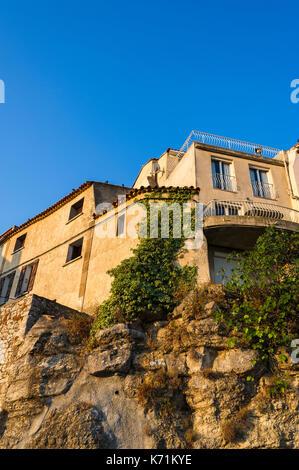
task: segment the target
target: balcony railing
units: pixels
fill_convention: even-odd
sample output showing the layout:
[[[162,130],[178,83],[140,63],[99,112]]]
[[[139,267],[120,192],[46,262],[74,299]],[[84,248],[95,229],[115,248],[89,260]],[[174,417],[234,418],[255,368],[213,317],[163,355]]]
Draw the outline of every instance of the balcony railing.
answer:
[[[252,181],[252,185],[253,193],[254,196],[259,197],[270,199],[274,199],[275,196],[274,193],[273,185],[269,183],[263,182]]]
[[[218,147],[227,149],[251,154],[265,157],[272,158],[281,151],[279,149],[257,144],[239,140],[198,131],[193,130],[190,134],[180,150],[180,152],[185,152],[190,146],[194,142],[212,145]]]
[[[245,201],[234,201],[212,200],[204,207],[204,218],[211,216],[251,216],[255,217],[256,216],[267,218],[274,220],[283,220],[293,222],[299,224],[299,211],[281,206],[261,202]]]
[[[169,175],[184,154],[192,144],[194,142],[211,145],[217,147],[229,150],[236,151],[249,154],[254,155],[258,157],[263,157],[272,158],[277,155],[281,151],[279,149],[257,144],[230,138],[193,130],[189,135],[180,150],[178,151],[174,160],[169,166],[167,170],[167,175]]]
[[[225,174],[217,173],[213,173],[213,187],[217,189],[225,190],[230,191],[236,191],[236,179],[234,176]]]

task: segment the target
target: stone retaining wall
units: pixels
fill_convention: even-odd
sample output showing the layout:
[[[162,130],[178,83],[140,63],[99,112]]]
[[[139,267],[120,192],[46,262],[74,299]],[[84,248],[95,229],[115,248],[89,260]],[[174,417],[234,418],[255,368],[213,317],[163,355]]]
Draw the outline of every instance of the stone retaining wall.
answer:
[[[44,315],[55,316],[68,316],[75,313],[78,314],[79,312],[50,300],[33,294],[28,294],[19,298],[0,307],[0,395],[2,390],[6,383],[6,377],[7,365],[14,361],[19,356],[18,351],[20,346],[24,341],[26,336],[32,327],[40,317]]]

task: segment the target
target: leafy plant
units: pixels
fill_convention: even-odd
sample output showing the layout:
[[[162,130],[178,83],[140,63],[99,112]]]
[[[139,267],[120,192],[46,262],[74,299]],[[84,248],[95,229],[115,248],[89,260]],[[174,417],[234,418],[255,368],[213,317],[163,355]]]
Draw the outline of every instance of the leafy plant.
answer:
[[[149,238],[150,224],[151,199],[163,199],[164,203],[169,204],[177,201],[182,209],[182,204],[192,198],[193,191],[182,188],[170,189],[167,193],[167,197],[163,196],[163,189],[150,194],[143,202],[147,215],[140,224],[139,233],[140,240],[137,248],[133,250],[133,256],[122,261],[119,265],[107,272],[114,278],[112,283],[110,297],[99,307],[97,317],[92,330],[92,334],[99,329],[107,327],[119,321],[130,322],[137,319],[157,319],[165,316],[173,310],[177,301],[175,295],[178,290],[188,291],[194,286],[197,268],[193,266],[179,266],[177,260],[184,252],[185,239],[183,235],[177,238],[174,234],[174,228],[175,216],[170,211],[169,222],[169,238],[162,238],[163,225],[165,222],[160,215],[158,228],[159,232],[157,238]],[[183,217],[181,211],[180,216],[181,225]]]
[[[298,332],[298,298],[299,290],[298,275],[299,241],[298,232],[289,232],[277,229],[269,226],[264,233],[258,239],[252,251],[232,254],[231,259],[236,260],[237,264],[230,279],[224,277],[226,282],[225,289],[226,305],[220,307],[216,315],[217,320],[223,320],[231,330],[241,332],[244,340],[254,349],[260,351],[260,358],[265,359],[274,356],[280,346],[290,346],[291,340]]]
[[[287,381],[289,377],[287,375],[283,375],[281,376],[277,375],[273,377],[272,378],[272,383],[267,387],[266,388],[266,395],[271,398],[279,396],[284,394],[288,386],[288,381]]]

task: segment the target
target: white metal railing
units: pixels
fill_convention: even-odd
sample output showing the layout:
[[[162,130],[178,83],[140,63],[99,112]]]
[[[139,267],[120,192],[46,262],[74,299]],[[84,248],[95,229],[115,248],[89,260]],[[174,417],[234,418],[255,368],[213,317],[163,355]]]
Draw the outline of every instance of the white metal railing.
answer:
[[[176,157],[173,162],[169,166],[167,171],[168,175],[169,175],[174,167],[193,142],[196,142],[211,145],[218,147],[250,154],[265,157],[272,158],[280,152],[280,149],[270,147],[248,142],[207,133],[193,130],[188,137],[181,148],[176,155]]]
[[[230,191],[236,191],[236,178],[232,175],[223,174],[219,173],[213,173],[213,187],[217,189],[220,189]]]
[[[274,192],[273,185],[269,183],[264,182],[252,181],[252,187],[254,196],[261,197],[269,199],[274,199]]]
[[[211,216],[222,216],[226,215],[247,216],[258,216],[276,220],[284,220],[294,222],[299,224],[299,211],[289,208],[268,203],[251,201],[235,201],[211,200],[204,208],[204,218]]]

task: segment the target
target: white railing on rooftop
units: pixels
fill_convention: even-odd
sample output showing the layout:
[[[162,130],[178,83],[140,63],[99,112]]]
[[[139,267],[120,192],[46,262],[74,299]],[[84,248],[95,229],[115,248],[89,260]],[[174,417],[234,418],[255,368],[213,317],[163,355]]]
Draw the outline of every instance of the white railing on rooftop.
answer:
[[[257,216],[267,218],[274,220],[283,220],[293,222],[299,224],[299,211],[289,208],[268,203],[244,200],[246,201],[234,201],[216,200],[212,200],[204,207],[204,218],[211,216]]]
[[[272,158],[278,154],[282,150],[257,144],[230,138],[193,130],[188,137],[181,148],[176,155],[176,157],[169,167],[167,173],[169,175],[174,167],[191,145],[194,142],[211,145],[217,147],[249,154],[263,157]]]

